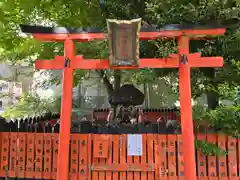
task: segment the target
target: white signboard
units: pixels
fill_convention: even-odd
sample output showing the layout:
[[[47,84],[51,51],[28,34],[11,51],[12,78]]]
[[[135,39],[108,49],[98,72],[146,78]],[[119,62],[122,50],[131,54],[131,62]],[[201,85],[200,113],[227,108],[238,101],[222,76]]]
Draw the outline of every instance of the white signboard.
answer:
[[[128,137],[128,156],[142,156],[143,152],[141,151],[143,151],[142,142],[142,135],[136,134],[129,134]]]

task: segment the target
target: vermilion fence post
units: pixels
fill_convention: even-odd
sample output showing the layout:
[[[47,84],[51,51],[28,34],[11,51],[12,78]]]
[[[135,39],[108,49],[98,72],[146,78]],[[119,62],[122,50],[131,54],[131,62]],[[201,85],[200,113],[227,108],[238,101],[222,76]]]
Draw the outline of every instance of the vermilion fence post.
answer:
[[[167,174],[168,174],[167,163],[167,158],[166,154],[167,148],[167,136],[165,135],[158,135],[158,146],[159,148],[157,153],[159,153],[159,165],[160,165],[159,169],[160,173],[159,172],[160,176],[160,180],[166,180],[168,179]]]
[[[17,163],[16,165],[17,161],[17,133],[15,132],[11,132],[10,135],[10,156],[9,161],[10,161],[9,165],[9,169],[8,176],[10,177],[14,177],[12,178],[16,177],[16,167]]]
[[[142,137],[142,141],[143,145],[142,143],[143,150],[143,154],[141,158],[141,162],[142,164],[146,164],[147,162],[147,148],[146,150],[147,146],[147,136],[145,133]],[[141,172],[141,176],[142,180],[147,180],[147,172]],[[126,134],[125,146],[123,147],[127,148],[127,144],[126,146],[127,140],[127,136]],[[127,153],[125,150],[125,154]],[[125,161],[126,163],[126,159],[125,157]]]
[[[120,163],[123,164],[125,163],[124,158],[126,161],[126,154],[124,154],[124,153],[126,149],[125,145],[124,147],[125,140],[125,136],[123,134],[120,138],[123,140],[120,140]],[[113,140],[112,141],[112,137],[110,134],[109,141],[109,152],[108,157],[106,161],[106,164],[109,166],[111,166],[113,159],[112,160],[113,154],[113,148],[112,144]],[[106,173],[106,180],[112,180],[112,172],[108,171]],[[125,172],[124,176],[122,172],[120,172],[120,177],[122,180],[126,180],[126,174]]]
[[[20,178],[25,178],[26,170],[25,172],[26,156],[26,134],[24,133],[18,133],[18,148],[17,153],[18,151],[17,158],[18,162],[17,173],[17,177]]]
[[[198,179],[201,180],[208,180],[207,175],[207,170],[206,165],[207,167],[206,156],[203,154],[204,153],[198,150],[197,152],[198,164],[197,162],[198,174]],[[197,134],[197,140],[206,141],[206,134]]]
[[[238,179],[237,174],[238,169],[237,166],[237,146],[236,142],[237,144],[236,138],[234,138],[230,136],[228,136],[228,144],[227,142],[228,148],[228,159],[229,175],[229,179],[233,180],[237,180]]]
[[[58,154],[59,138],[58,134],[53,134],[53,168],[52,166],[53,171],[51,177],[52,175],[52,179],[56,179],[57,175],[57,170]]]
[[[119,147],[120,149],[119,144],[119,137],[118,135],[114,135],[112,136],[113,144],[113,164],[118,164],[119,162]],[[129,180],[133,180],[133,172],[128,172],[127,177],[129,177]],[[118,172],[113,172],[113,180],[118,179]],[[128,158],[131,160],[127,163],[129,164],[132,164],[133,157],[132,156],[128,156]],[[100,174],[99,175],[100,177]]]
[[[85,152],[81,151],[81,153],[79,153],[79,139],[80,139],[78,134],[72,134],[71,137],[71,152],[70,163],[71,161],[70,167],[70,171],[71,177],[70,175],[71,180],[78,180],[79,178],[79,173],[81,177],[80,179],[83,179],[84,177],[83,173],[80,174],[79,172],[80,172],[78,167],[80,163],[79,162],[79,154],[80,156],[81,162],[82,160],[81,155],[84,155]]]
[[[177,141],[176,135],[167,135],[168,152],[168,172],[169,180],[176,180],[178,179],[176,171],[177,164],[176,163],[176,139]]]
[[[224,155],[220,155],[218,158],[218,173],[219,171],[218,175],[220,179],[221,177],[221,180],[226,180],[228,179],[227,172],[227,167],[226,156]],[[219,133],[218,138],[218,145],[221,149],[226,150],[226,143],[227,137],[224,135],[220,135]]]
[[[52,147],[53,149],[52,142],[52,137],[53,137],[51,133],[44,133],[44,144],[43,142],[44,146],[44,167],[43,171],[44,169],[43,178],[46,179],[51,179],[52,165]]]
[[[178,180],[183,180],[185,179],[184,174],[184,161],[183,156],[184,152],[183,154],[184,149],[183,148],[182,135],[177,135],[177,150],[178,166]]]
[[[35,171],[34,175],[35,179],[42,179],[43,177],[43,137],[42,133],[36,133],[35,136]]]
[[[35,142],[35,133],[28,133],[27,136],[27,150],[26,154],[27,158],[26,165],[26,173],[25,177],[28,178],[34,178],[34,166],[35,162],[34,164],[35,159],[34,157],[35,151],[34,153],[35,148],[34,150]]]
[[[153,164],[154,162],[154,139],[152,134],[147,134],[147,156],[148,164]],[[150,180],[154,180],[154,173],[152,172],[148,172],[147,175],[148,178],[146,179]]]
[[[1,175],[2,177],[6,177],[8,172],[9,166],[9,157],[10,147],[9,149],[10,141],[9,143],[10,137],[8,136],[10,136],[8,132],[1,132],[1,167],[0,165],[1,171]]]
[[[208,161],[208,175],[209,179],[216,180],[218,179],[217,174],[216,158],[216,156],[212,155],[212,156],[210,155],[207,157]],[[216,144],[217,138],[215,134],[209,134],[207,137],[208,142]]]
[[[88,155],[89,157],[92,153],[91,149],[89,149],[89,143],[91,144],[91,140],[90,143],[88,140],[88,135],[84,134],[82,134],[78,136],[78,137],[80,141],[80,147],[79,151],[80,155],[79,164],[80,168],[79,166],[79,179],[87,179],[88,175],[89,175],[88,173],[92,174],[91,173],[91,170],[89,173],[88,164],[91,165],[88,162]]]

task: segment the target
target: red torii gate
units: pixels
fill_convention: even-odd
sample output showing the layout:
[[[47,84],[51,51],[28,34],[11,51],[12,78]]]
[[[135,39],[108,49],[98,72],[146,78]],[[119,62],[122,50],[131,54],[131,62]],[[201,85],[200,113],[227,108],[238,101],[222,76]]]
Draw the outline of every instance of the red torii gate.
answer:
[[[45,60],[37,60],[35,64],[36,69],[63,69],[63,78],[62,85],[63,85],[60,123],[59,152],[57,174],[57,180],[67,180],[68,178],[69,151],[70,133],[70,128],[72,108],[73,69],[128,69],[151,68],[179,68],[180,107],[181,113],[181,121],[183,138],[184,152],[184,169],[185,175],[184,179],[189,180],[196,180],[196,166],[194,144],[194,139],[192,113],[191,96],[190,71],[190,67],[219,67],[223,66],[223,57],[200,57],[200,53],[189,54],[189,41],[197,36],[222,35],[225,33],[225,28],[195,29],[189,29],[173,30],[153,32],[140,32],[140,40],[150,40],[162,37],[169,38],[177,38],[178,42],[178,54],[170,54],[168,58],[148,58],[140,59],[139,66],[131,67],[109,67],[109,60],[91,59],[86,59],[82,56],[76,56],[75,53],[74,40],[82,42],[92,40],[103,39],[107,38],[107,34],[94,32],[90,33],[86,32],[76,33],[71,33],[64,31],[61,27],[59,32],[54,32],[50,29],[42,27],[22,26],[22,32],[33,33],[34,38],[43,41],[53,41],[64,42],[64,48],[65,52],[64,56],[55,56],[53,61]]]

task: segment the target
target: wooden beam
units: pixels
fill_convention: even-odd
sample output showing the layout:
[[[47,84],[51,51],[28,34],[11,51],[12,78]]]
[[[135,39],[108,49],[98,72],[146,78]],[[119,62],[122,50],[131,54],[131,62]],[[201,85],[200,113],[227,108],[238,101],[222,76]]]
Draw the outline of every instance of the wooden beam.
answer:
[[[70,67],[74,69],[86,69],[84,70],[93,69],[133,69],[154,68],[178,68],[180,60],[179,59],[179,55],[177,54],[173,54],[166,58],[148,58],[140,59],[139,64],[139,66],[124,66],[110,67],[109,62],[109,60],[105,59],[106,60],[96,59],[83,59],[83,56],[75,56],[70,62]],[[188,59],[190,67],[194,68],[195,67],[219,67],[223,66],[223,58],[221,57],[200,57],[200,53],[194,53],[196,54],[192,54],[188,55]],[[56,56],[55,55],[54,60],[37,60],[35,63],[35,68],[38,69],[63,69],[64,67],[64,57],[62,56]]]
[[[64,57],[62,56],[56,56],[55,55],[54,60],[36,60],[35,64],[35,68],[38,69],[63,69],[64,67]]]
[[[131,165],[125,164],[112,164],[110,165],[93,165],[90,167],[91,171],[104,171],[121,172],[154,172],[155,170],[155,164],[139,164],[141,165],[135,164],[129,164]]]
[[[164,37],[167,38],[173,38],[181,36],[188,36],[192,37],[201,36],[201,38],[205,36],[213,36],[222,35],[226,32],[224,28],[218,28],[216,29],[208,29],[188,30],[172,30],[168,31],[150,32],[140,32],[140,39],[143,40],[151,40]],[[33,34],[34,38],[35,38],[42,41],[63,41],[67,39],[75,40],[80,41],[85,41],[101,39],[105,39],[108,37],[106,33],[82,33],[78,34]]]
[[[189,62],[190,67],[222,67],[224,63],[223,57],[201,57],[199,58],[191,59],[190,57]]]
[[[109,60],[93,59],[82,59],[82,57],[80,57],[76,56],[74,60],[71,63],[71,67],[74,69],[117,69],[136,69],[141,68],[139,69],[146,68],[175,68],[179,67],[179,62],[178,57],[166,58],[148,58],[140,59],[139,64],[139,66],[124,66],[110,67],[109,62]]]

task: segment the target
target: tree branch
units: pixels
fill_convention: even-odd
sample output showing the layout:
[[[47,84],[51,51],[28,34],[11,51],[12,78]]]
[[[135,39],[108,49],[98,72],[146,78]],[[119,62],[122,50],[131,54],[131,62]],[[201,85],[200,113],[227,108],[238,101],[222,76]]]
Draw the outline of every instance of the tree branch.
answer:
[[[115,90],[120,88],[121,86],[121,70],[114,70],[114,88]]]
[[[106,75],[107,74],[103,71],[105,70],[96,70],[97,73],[102,79],[106,89],[109,95],[113,92],[114,89],[113,86],[110,82]]]

